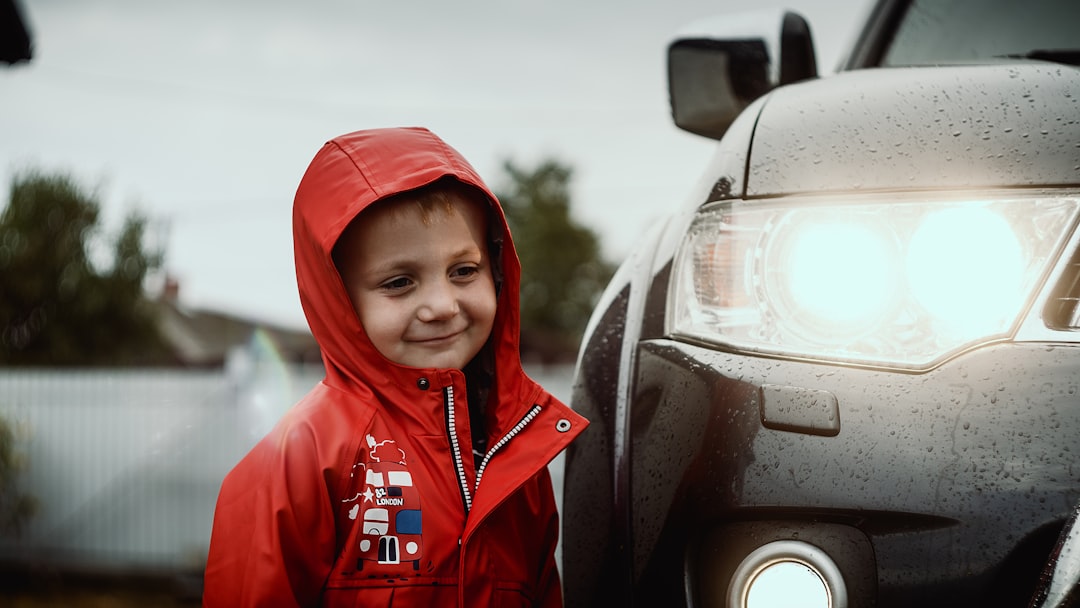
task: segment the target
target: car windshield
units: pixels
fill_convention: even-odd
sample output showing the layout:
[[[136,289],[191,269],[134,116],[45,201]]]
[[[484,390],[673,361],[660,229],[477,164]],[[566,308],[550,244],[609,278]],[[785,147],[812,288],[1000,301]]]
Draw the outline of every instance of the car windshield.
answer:
[[[1074,0],[913,0],[902,17],[892,40],[886,49],[881,62],[882,66],[908,66],[976,62],[1006,57],[1039,59],[1076,64],[1080,49],[1080,2]]]

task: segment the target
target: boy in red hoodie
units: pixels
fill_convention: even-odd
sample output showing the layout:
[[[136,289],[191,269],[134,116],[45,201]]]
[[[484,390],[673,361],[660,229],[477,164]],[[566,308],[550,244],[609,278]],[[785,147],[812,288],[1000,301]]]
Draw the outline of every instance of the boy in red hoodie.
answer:
[[[557,511],[547,465],[588,423],[525,375],[519,359],[519,264],[499,202],[462,156],[425,128],[362,130],[329,141],[313,159],[298,188],[294,204],[293,230],[299,292],[309,325],[320,347],[327,374],[226,477],[219,495],[205,577],[203,606],[561,606],[561,590],[554,554],[558,533]]]

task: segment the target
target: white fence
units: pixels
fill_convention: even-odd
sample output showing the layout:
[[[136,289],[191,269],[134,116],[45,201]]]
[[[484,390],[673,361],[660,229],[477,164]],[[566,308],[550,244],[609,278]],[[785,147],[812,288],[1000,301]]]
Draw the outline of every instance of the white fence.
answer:
[[[224,475],[291,405],[322,377],[322,367],[291,368],[269,358],[217,370],[0,370],[0,415],[15,427],[27,467],[19,476],[19,489],[37,498],[39,510],[18,536],[0,537],[0,560],[57,568],[150,573],[200,572],[205,559],[217,493]],[[569,398],[570,370],[563,367],[531,372],[560,398]],[[561,492],[561,461],[552,466],[557,491]]]
[[[17,537],[0,538],[0,557],[52,566],[128,571],[172,571],[199,567],[205,558],[215,500],[223,475],[272,425],[288,407],[322,377],[322,368],[297,369],[266,361],[240,369],[199,371],[130,370],[114,371],[0,370],[0,413],[15,427],[26,466],[19,479],[19,489],[35,497],[40,508]]]

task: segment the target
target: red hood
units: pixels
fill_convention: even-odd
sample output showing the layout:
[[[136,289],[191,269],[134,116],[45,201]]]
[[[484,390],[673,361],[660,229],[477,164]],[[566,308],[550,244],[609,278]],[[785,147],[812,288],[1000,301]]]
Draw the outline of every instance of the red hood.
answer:
[[[361,212],[375,202],[389,196],[421,187],[448,176],[483,191],[492,203],[494,234],[510,234],[502,209],[493,193],[461,154],[423,127],[358,131],[328,141],[311,162],[297,190],[293,210],[293,236],[300,299],[312,333],[320,345],[330,384],[376,387],[387,382],[409,381],[417,377],[417,370],[390,362],[375,349],[363,330],[332,259],[332,249],[346,226]],[[519,341],[519,292],[520,264],[510,239],[504,239],[501,247],[494,248],[492,255],[500,258],[495,265],[501,272],[501,285],[492,335],[500,381],[514,375],[505,372],[520,368]]]

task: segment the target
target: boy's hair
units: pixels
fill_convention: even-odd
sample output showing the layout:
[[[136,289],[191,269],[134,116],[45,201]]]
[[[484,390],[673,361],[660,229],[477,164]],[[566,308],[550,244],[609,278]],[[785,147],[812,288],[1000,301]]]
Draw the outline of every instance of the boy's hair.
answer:
[[[390,205],[401,202],[410,202],[415,204],[420,210],[422,220],[427,226],[431,221],[431,215],[433,211],[440,208],[448,214],[455,213],[452,194],[478,205],[487,213],[490,205],[485,196],[478,190],[454,179],[443,178],[425,186],[416,189],[395,194],[374,203],[379,206]]]
[[[427,185],[415,189],[393,194],[377,201],[350,221],[336,242],[331,253],[335,266],[340,267],[341,263],[339,249],[342,242],[346,240],[345,236],[356,223],[357,219],[374,208],[396,206],[401,203],[411,203],[419,209],[423,223],[430,226],[433,212],[440,210],[450,215],[455,214],[455,195],[480,207],[488,218],[489,231],[492,230],[491,213],[491,203],[483,192],[476,188],[452,178],[442,178]],[[494,254],[493,240],[490,234],[488,240],[489,254]],[[497,237],[494,241],[502,241]]]

